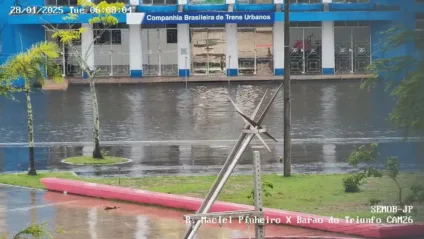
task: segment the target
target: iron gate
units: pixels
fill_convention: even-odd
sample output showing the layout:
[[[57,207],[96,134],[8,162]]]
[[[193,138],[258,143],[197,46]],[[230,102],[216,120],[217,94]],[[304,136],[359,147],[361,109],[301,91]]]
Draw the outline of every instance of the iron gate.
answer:
[[[239,75],[273,75],[273,58],[272,49],[273,45],[272,40],[272,27],[239,27],[237,36],[238,46],[238,63]]]
[[[113,28],[106,30],[98,30],[94,29],[94,36],[95,40],[94,49],[94,64],[98,72],[96,76],[104,77],[107,76],[129,76],[130,71],[129,68],[129,29],[125,26],[119,24],[117,28]]]
[[[176,26],[171,28],[170,27],[154,28],[143,28],[142,32],[143,75],[150,76],[178,76],[178,62],[177,39],[177,31]]]
[[[290,72],[293,74],[321,74],[322,66],[321,35],[322,37],[321,27],[292,27],[290,30],[291,34],[290,55]]]
[[[336,60],[335,69],[335,73],[345,73],[356,74],[365,73],[370,63],[370,30],[368,26],[361,27],[335,27],[335,62]]]
[[[226,69],[226,56],[225,51],[226,47],[225,40],[225,28],[217,27],[212,27],[210,28],[190,28],[191,43],[192,53],[192,67],[191,67],[193,75],[225,75]]]

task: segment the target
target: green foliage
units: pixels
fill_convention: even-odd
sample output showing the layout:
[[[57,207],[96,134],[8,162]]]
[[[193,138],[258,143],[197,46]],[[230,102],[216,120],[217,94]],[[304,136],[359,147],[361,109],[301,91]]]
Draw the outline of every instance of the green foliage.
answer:
[[[46,223],[43,223],[38,225],[36,224],[32,225],[23,230],[14,236],[13,239],[18,239],[35,238],[39,239],[46,238],[52,238],[50,234],[45,230]],[[31,237],[26,237],[26,236],[30,236]]]
[[[414,31],[400,27],[395,27],[383,33],[385,35],[384,40],[380,45],[383,51],[391,51],[405,44],[413,44],[417,49],[409,55],[399,56],[389,58],[374,60],[369,67],[369,72],[380,77],[376,78],[368,79],[362,82],[361,88],[366,89],[370,89],[376,86],[378,82],[382,82],[386,84],[386,88],[396,100],[396,104],[393,110],[389,116],[389,119],[395,127],[403,128],[410,130],[424,131],[424,94],[421,93],[424,92],[424,62],[422,56],[424,52],[424,32],[420,31]]]
[[[110,152],[105,149],[101,149],[101,155],[105,156],[109,155],[107,154]]]
[[[381,200],[374,198],[370,199],[369,202],[370,206],[372,206],[377,205],[381,203]]]
[[[21,78],[24,80],[27,89],[35,83],[43,84],[45,78],[44,73],[44,69],[56,66],[55,60],[59,57],[59,47],[54,42],[43,42],[32,45],[32,47],[25,52],[20,53],[8,59],[8,61],[1,66],[3,78],[0,79],[2,86],[10,86],[10,80]],[[49,77],[56,81],[60,81],[62,78],[61,74],[54,70],[47,71],[47,77]],[[19,91],[19,89],[14,89],[15,91]],[[11,90],[11,87],[7,88]]]
[[[385,162],[385,167],[387,171],[389,177],[393,179],[396,179],[399,173],[400,167],[400,162],[399,162],[397,157],[388,157]]]
[[[269,182],[263,182],[262,185],[262,190],[264,197],[268,197],[272,196],[271,192],[270,192],[274,187],[275,186],[271,183]],[[252,203],[254,203],[254,189],[252,189],[250,193],[247,197],[248,199],[252,199]]]
[[[348,159],[348,163],[352,166],[356,166],[360,163],[374,163],[379,155],[378,149],[378,145],[376,144],[371,144],[369,145],[363,145],[361,146],[356,150],[351,153]]]
[[[405,203],[407,204],[418,203],[424,203],[424,186],[420,184],[415,184],[411,186],[411,189],[412,193],[405,199]]]
[[[354,175],[348,176],[344,178],[343,179],[343,185],[345,189],[345,192],[351,193],[358,192],[360,191],[359,187],[361,184],[363,179],[364,174],[359,173]]]
[[[355,174],[348,176],[343,179],[343,184],[345,191],[351,193],[360,191],[359,187],[362,183],[365,178],[372,177],[382,177],[383,175],[381,171],[375,168],[374,168],[372,164],[377,162],[377,158],[379,155],[378,148],[378,144],[372,144],[368,145],[364,145],[360,146],[357,150],[353,151],[349,157],[348,160],[349,165],[356,167],[363,162],[366,165],[360,169],[361,171]]]

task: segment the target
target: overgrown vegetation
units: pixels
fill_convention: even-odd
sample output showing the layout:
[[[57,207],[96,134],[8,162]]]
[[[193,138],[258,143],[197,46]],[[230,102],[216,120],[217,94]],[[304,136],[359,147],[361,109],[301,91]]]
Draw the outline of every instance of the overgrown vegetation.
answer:
[[[352,193],[360,191],[360,186],[365,178],[370,177],[382,177],[382,173],[373,166],[377,161],[378,154],[378,144],[373,144],[369,145],[364,145],[360,146],[357,150],[352,152],[348,159],[348,163],[352,166],[357,167],[361,164],[365,164],[365,166],[361,167],[360,172],[348,176],[343,179],[343,184],[346,192]]]
[[[392,52],[399,47],[415,47],[414,51],[408,54],[387,58],[373,60],[369,68],[369,72],[379,76],[379,78],[373,78],[365,80],[361,86],[364,89],[370,89],[382,82],[386,85],[386,91],[390,92],[396,99],[396,103],[392,112],[388,117],[395,127],[406,129],[407,132],[413,130],[413,131],[424,132],[424,60],[424,31],[415,31],[398,26],[382,33],[384,36],[384,42],[381,42],[381,51]]]
[[[366,163],[367,165],[358,173],[348,176],[343,179],[343,184],[346,192],[358,192],[364,178],[373,176],[381,178],[384,175],[391,179],[396,186],[396,204],[403,208],[406,204],[423,203],[424,201],[424,188],[420,182],[414,182],[402,184],[399,179],[400,169],[400,163],[397,157],[389,156],[384,161],[384,169],[378,169],[376,164],[378,155],[378,144],[372,144],[368,145],[362,145],[349,156],[349,164],[355,166],[361,163]],[[374,198],[370,200],[370,204],[373,205],[380,203],[381,201]],[[405,198],[404,194],[405,189],[409,189],[410,194]],[[371,162],[375,165],[370,165]]]
[[[274,187],[272,183],[268,182],[263,182],[262,185],[262,189],[263,195],[266,199],[266,197],[270,197],[272,196],[271,192]],[[252,200],[252,204],[254,205],[255,196],[254,189],[252,189],[250,193],[247,197],[247,198]]]
[[[46,223],[41,223],[43,224],[35,224],[28,227],[18,233],[14,236],[11,238],[16,239],[27,239],[32,238],[41,239],[48,238],[52,238],[50,234],[51,233],[48,233],[45,227],[46,227]],[[0,236],[0,239],[7,239],[7,236]]]

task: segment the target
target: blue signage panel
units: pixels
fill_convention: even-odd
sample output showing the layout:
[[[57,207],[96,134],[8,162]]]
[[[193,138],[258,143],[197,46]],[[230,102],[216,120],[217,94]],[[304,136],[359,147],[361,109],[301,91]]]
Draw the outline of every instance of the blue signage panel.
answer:
[[[195,12],[182,12],[180,13],[145,13],[141,23],[144,24],[223,24],[228,23],[261,24],[265,24],[274,23],[274,12],[201,12],[203,13]]]

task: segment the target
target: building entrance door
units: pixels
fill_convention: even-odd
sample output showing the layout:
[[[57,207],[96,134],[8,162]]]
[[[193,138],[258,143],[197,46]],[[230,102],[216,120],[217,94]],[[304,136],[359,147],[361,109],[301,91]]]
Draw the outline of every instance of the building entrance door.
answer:
[[[107,30],[97,29],[94,26],[94,35],[95,39],[94,48],[94,65],[98,71],[96,76],[102,77],[111,76],[129,76],[129,32],[128,25],[123,24],[119,24]]]
[[[192,67],[191,67],[193,75],[210,75],[214,76],[219,75],[225,75],[226,69],[226,55],[225,50],[226,46],[225,41],[225,28],[217,27],[212,27],[208,28],[190,28],[190,32],[192,53]]]
[[[178,65],[177,42],[177,30],[176,26],[162,26],[160,29],[157,25],[156,28],[142,28],[142,44],[143,70],[143,74],[147,76],[178,76]]]
[[[322,59],[321,42],[322,34],[321,27],[293,27],[290,29],[291,33],[291,42],[290,46],[291,50],[290,55],[291,59],[290,64],[290,72],[293,74],[321,74],[322,70]]]
[[[370,63],[370,30],[368,26],[361,27],[336,27],[335,30],[335,72],[340,74],[344,74],[348,73],[353,74],[357,74],[366,73],[367,68]]]
[[[274,71],[273,66],[273,41],[272,26],[239,26],[237,35],[238,47],[238,65],[239,75],[273,75]]]

